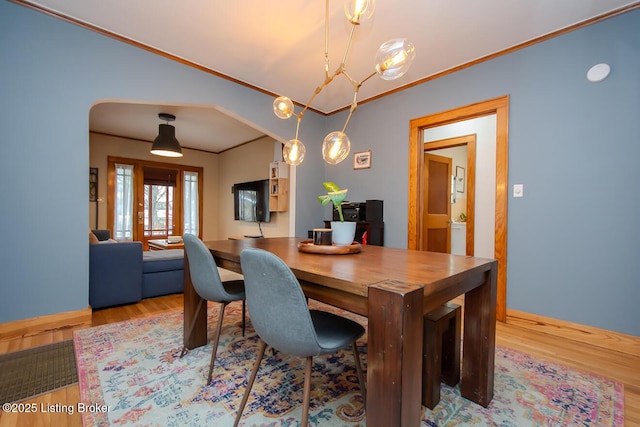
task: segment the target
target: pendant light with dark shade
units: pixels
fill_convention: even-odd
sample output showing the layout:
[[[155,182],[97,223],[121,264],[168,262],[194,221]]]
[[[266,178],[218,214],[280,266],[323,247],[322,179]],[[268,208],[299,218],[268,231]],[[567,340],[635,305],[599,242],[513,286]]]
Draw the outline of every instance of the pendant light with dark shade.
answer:
[[[159,118],[167,123],[159,125],[159,133],[153,143],[151,150],[151,154],[167,157],[181,157],[183,156],[180,144],[175,137],[175,127],[168,124],[168,122],[175,120],[175,116],[170,114],[160,113]]]

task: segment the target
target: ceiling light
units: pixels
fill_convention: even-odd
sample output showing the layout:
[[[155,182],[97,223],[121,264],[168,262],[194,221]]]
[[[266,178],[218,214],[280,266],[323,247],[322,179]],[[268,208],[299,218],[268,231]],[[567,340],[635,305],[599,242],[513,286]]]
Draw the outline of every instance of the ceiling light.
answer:
[[[285,162],[291,165],[299,165],[304,159],[306,151],[304,144],[300,141],[296,139],[293,139],[284,144],[283,151],[283,155]]]
[[[153,143],[151,150],[151,154],[167,157],[181,157],[183,156],[180,144],[175,137],[175,127],[167,123],[175,120],[175,116],[170,114],[160,113],[159,118],[168,124],[159,124],[159,133]]]
[[[323,159],[330,164],[338,164],[348,156],[350,149],[350,142],[345,130],[353,114],[357,108],[357,94],[362,84],[372,77],[377,74],[384,80],[394,80],[405,74],[415,57],[415,46],[406,39],[392,39],[382,44],[375,56],[375,71],[361,81],[354,80],[347,72],[345,65],[356,26],[373,15],[376,0],[347,0],[345,4],[345,15],[352,26],[343,56],[342,61],[333,74],[329,74],[328,32],[329,12],[329,0],[326,0],[325,21],[325,80],[314,92],[304,107],[297,115],[294,110],[294,104],[288,97],[282,96],[275,99],[273,103],[273,109],[276,116],[282,119],[287,119],[293,116],[297,116],[297,122],[295,138],[287,142],[283,149],[284,159],[288,164],[295,165],[302,163],[305,152],[305,146],[298,138],[300,124],[304,114],[317,95],[339,75],[343,75],[351,82],[353,90],[353,99],[348,116],[341,131],[335,131],[326,136],[323,142],[322,149]]]

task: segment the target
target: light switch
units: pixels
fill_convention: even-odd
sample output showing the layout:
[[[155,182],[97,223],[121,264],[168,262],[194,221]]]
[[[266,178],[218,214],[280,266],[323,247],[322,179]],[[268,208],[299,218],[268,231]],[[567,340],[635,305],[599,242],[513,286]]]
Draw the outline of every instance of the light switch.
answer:
[[[523,184],[515,184],[513,187],[513,196],[514,198],[519,197],[523,197]]]

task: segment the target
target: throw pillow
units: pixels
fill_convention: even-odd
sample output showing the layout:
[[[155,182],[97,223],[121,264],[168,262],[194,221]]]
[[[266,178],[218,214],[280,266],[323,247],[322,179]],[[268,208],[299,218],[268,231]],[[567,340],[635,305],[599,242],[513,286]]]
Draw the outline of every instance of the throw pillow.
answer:
[[[96,235],[90,230],[89,231],[89,243],[91,244],[95,244],[99,243],[99,241]]]

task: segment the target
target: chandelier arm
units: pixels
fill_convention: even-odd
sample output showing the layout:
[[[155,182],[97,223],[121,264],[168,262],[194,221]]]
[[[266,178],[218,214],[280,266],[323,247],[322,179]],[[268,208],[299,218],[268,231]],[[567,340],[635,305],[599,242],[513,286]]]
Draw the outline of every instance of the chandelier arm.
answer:
[[[355,89],[356,86],[357,87],[361,86],[361,84],[363,84],[358,82],[354,79],[343,69],[342,74],[344,74],[347,79],[351,82]]]
[[[329,67],[330,69],[329,60],[329,46],[328,42],[329,26],[329,0],[326,0],[325,13],[325,76],[328,80],[329,76]]]
[[[351,118],[357,107],[357,104],[354,108],[353,104],[348,116],[342,129],[342,133],[345,133],[345,131],[349,123]]]
[[[333,75],[329,76],[319,87],[317,87],[311,97],[305,105],[302,111],[297,115],[301,121],[303,115],[310,106],[314,100],[317,95],[321,93],[322,90],[332,82],[334,78],[340,74],[345,72],[340,68],[338,68]]]
[[[302,118],[303,114],[301,114],[297,116],[297,121],[295,137],[296,140],[299,140],[299,137],[298,139],[300,125]]]
[[[353,100],[351,105],[349,114],[347,118],[343,127],[342,132],[345,133],[345,131],[348,125],[353,114],[356,110],[358,106],[357,101],[357,96],[360,85],[356,85],[358,86],[355,86],[354,91]]]
[[[368,76],[359,83],[359,87],[360,86],[366,82],[368,80],[377,74],[377,73],[375,70],[373,73]]]
[[[352,24],[352,26],[348,39],[343,56],[341,63],[341,68],[344,68],[345,66],[346,61],[351,45],[356,26],[356,24]]]

